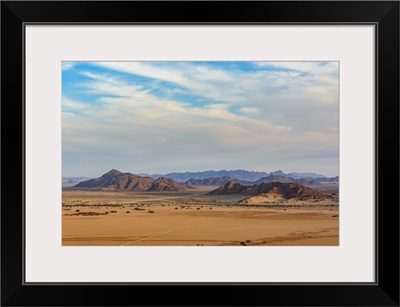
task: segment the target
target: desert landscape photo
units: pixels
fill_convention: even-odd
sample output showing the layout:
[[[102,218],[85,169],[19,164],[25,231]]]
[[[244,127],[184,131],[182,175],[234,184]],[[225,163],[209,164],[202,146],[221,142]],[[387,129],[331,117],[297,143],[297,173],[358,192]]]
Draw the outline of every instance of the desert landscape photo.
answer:
[[[62,62],[62,195],[61,210],[63,246],[243,246],[339,246],[339,240],[339,67],[337,62]]]

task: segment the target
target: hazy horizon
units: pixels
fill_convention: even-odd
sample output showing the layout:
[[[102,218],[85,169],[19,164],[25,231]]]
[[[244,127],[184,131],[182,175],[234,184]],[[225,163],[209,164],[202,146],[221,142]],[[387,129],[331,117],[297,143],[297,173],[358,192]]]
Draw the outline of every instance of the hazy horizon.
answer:
[[[339,169],[339,62],[62,62],[62,176],[69,177],[87,176],[98,177],[112,169],[139,174],[163,174],[175,172],[199,172],[211,170],[244,170],[269,173],[280,169],[285,173],[317,173],[329,177],[338,176]]]
[[[340,175],[336,175],[328,176],[322,173],[318,172],[311,171],[303,172],[285,171],[280,169],[278,170],[264,171],[266,170],[258,170],[236,169],[211,169],[207,170],[191,171],[175,171],[164,173],[155,173],[137,172],[129,170],[125,170],[113,168],[107,170],[101,171],[98,173],[94,175],[88,175],[82,174],[67,176],[63,174],[63,177],[88,177],[97,178],[101,176],[114,169],[123,173],[131,173],[135,175],[163,175],[171,173],[188,173],[186,172],[193,173],[198,173],[212,171],[218,172],[225,171],[229,172],[230,171],[238,171],[261,172],[270,173],[274,172],[281,171],[286,174],[295,173],[308,173],[319,174],[328,177],[335,177]]]

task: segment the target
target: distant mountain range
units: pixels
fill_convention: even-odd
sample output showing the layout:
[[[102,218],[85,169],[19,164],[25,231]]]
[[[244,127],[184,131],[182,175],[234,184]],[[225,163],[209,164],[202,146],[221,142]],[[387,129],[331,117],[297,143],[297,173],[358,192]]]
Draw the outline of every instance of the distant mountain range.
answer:
[[[193,178],[183,183],[186,185],[193,186],[220,186],[226,184],[227,182],[235,180],[235,179],[229,176],[223,176],[221,177],[214,177],[202,179],[195,179]]]
[[[179,191],[188,189],[188,187],[169,178],[161,177],[156,180],[150,177],[139,176],[129,173],[123,173],[117,170],[113,169],[108,172],[104,174],[100,177],[80,182],[74,186],[80,188],[97,188],[105,190],[123,190],[146,191]]]
[[[329,178],[325,177],[321,177],[311,178],[312,177],[304,178],[297,178],[299,179],[289,177],[286,175],[279,175],[273,174],[259,179],[255,181],[239,180],[235,178],[228,176],[207,178],[205,179],[191,179],[185,182],[184,185],[199,186],[217,186],[226,184],[230,181],[234,181],[241,184],[246,185],[255,185],[268,182],[296,183],[298,183],[307,186],[312,186],[319,185],[325,183],[338,183],[340,177],[333,177]]]
[[[208,170],[210,171],[197,172],[193,172],[177,173],[177,172],[165,174],[137,174],[141,176],[151,177],[154,179],[161,177],[169,178],[179,182],[186,182],[192,179],[201,179],[216,178],[229,177],[238,180],[248,181],[253,182],[259,180],[260,178],[267,177],[271,175],[280,175],[291,178],[295,179],[304,178],[326,178],[326,176],[320,174],[312,173],[289,173],[285,174],[284,172],[280,170],[268,173],[266,172],[262,172],[242,170],[218,170],[220,171]]]
[[[339,180],[338,176],[329,178],[323,175],[312,173],[284,173],[280,170],[269,173],[243,170],[234,170],[228,171],[224,170],[218,171],[191,172],[181,173],[155,174],[150,175],[144,174],[140,174],[122,173],[116,170],[112,170],[98,178],[93,179],[89,177],[63,177],[62,182],[63,186],[74,186],[83,187],[83,185],[89,188],[98,187],[118,189],[122,189],[145,190],[150,189],[153,181],[163,177],[164,184],[167,178],[172,179],[175,183],[171,184],[176,187],[170,189],[183,189],[175,184],[179,183],[188,186],[218,186],[223,185],[230,181],[234,181],[246,185],[255,185],[266,182],[298,183],[307,186],[314,186],[324,184],[338,184]],[[117,183],[115,176],[120,176]],[[82,182],[84,182],[82,186],[77,185]]]
[[[321,200],[334,198],[330,195],[324,195],[313,189],[296,183],[268,182],[262,183],[258,185],[248,186],[232,181],[231,181],[208,193],[208,195],[228,195],[237,194],[251,197],[244,200],[241,202],[247,203],[260,202],[260,198],[264,202],[270,200],[274,201],[279,200],[297,199],[298,200]]]
[[[305,178],[299,178],[299,179],[288,177],[277,172],[261,178],[255,181],[238,180],[229,176],[215,177],[200,179],[192,178],[183,183],[178,182],[173,179],[164,177],[160,177],[156,179],[148,176],[140,176],[126,172],[124,173],[113,169],[97,178],[90,179],[79,182],[73,187],[107,190],[157,191],[183,191],[199,185],[210,186],[219,186],[218,188],[208,193],[208,195],[227,195],[236,194],[250,196],[240,202],[245,203],[264,203],[280,201],[296,198],[298,200],[322,200],[332,198],[334,196],[322,194],[306,185],[313,185],[325,183],[338,183],[338,177],[329,178],[325,177]],[[74,177],[74,179],[70,178],[69,182],[83,179],[88,177]]]
[[[62,186],[73,186],[79,183],[80,182],[85,181],[91,179],[91,177],[79,176],[81,177],[62,177]]]

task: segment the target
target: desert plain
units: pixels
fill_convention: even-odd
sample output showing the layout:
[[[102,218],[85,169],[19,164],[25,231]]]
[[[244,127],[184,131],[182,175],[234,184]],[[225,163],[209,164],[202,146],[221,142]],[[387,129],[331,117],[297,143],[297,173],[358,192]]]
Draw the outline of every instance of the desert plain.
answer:
[[[62,246],[277,246],[339,246],[339,202],[331,199],[302,201],[296,200],[239,203],[246,197],[238,195],[205,195],[217,187],[214,186],[203,186],[179,192],[107,191],[86,189],[64,188],[62,195]],[[321,187],[320,193],[337,193],[337,188]]]

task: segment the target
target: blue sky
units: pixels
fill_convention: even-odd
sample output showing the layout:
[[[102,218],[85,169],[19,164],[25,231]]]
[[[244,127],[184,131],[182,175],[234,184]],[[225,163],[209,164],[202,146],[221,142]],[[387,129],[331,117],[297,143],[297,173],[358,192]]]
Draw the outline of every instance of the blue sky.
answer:
[[[339,175],[339,89],[338,62],[62,62],[62,150],[63,176],[99,176],[113,168],[132,173],[159,173],[230,169],[243,169],[269,172],[280,169],[286,172],[315,172],[330,176]]]

